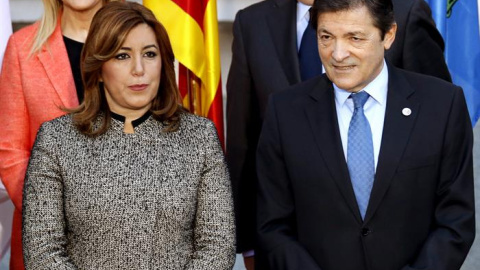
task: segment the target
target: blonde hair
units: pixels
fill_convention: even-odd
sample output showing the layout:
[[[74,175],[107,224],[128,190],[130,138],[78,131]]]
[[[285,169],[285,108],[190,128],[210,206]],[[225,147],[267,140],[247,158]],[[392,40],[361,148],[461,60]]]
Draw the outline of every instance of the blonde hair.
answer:
[[[30,56],[40,51],[43,46],[46,45],[48,40],[53,33],[57,25],[59,17],[63,8],[63,4],[61,0],[43,0],[44,12],[39,22],[38,29],[32,42],[32,46],[30,52]],[[104,4],[111,1],[119,1],[117,0],[102,0]]]

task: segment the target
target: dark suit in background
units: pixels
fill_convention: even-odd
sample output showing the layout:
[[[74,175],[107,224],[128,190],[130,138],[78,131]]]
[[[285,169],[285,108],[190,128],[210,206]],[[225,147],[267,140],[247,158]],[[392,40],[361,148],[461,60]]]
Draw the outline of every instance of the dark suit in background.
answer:
[[[255,170],[255,152],[268,98],[271,93],[280,91],[301,81],[298,61],[296,40],[296,0],[268,0],[253,5],[238,12],[234,24],[233,58],[227,83],[227,160],[229,165],[234,192],[237,233],[237,251],[242,252],[253,249],[255,240],[255,205],[257,176]],[[444,43],[434,24],[428,5],[422,0],[394,0],[395,16],[398,26],[397,36],[392,48],[386,53],[386,57],[393,65],[413,71],[431,75],[450,81],[451,79],[443,57]]]

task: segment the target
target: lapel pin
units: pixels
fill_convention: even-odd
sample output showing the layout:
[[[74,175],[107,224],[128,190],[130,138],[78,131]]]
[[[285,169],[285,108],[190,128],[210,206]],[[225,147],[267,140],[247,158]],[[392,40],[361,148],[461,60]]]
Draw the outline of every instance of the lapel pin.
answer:
[[[410,116],[412,112],[410,108],[403,108],[402,113],[404,116]]]

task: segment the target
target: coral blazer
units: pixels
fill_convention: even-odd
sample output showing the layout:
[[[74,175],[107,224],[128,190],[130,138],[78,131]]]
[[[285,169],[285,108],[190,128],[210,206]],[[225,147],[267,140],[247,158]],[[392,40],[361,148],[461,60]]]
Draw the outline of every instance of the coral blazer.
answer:
[[[29,56],[33,39],[37,31],[39,24],[38,22],[14,33],[10,38],[5,52],[0,80],[0,176],[15,207],[12,234],[11,269],[23,269],[23,264],[21,240],[21,229],[22,193],[26,169],[37,131],[42,123],[65,114],[60,107],[74,107],[78,105],[78,100],[73,77],[59,22],[52,36],[48,39],[47,44],[39,53]]]

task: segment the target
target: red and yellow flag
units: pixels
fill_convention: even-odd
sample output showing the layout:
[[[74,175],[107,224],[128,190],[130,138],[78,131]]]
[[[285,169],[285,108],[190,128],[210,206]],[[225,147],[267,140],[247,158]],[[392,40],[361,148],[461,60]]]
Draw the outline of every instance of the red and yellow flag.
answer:
[[[217,15],[216,0],[143,0],[144,5],[153,11],[157,18],[164,26],[168,32],[175,56],[179,63],[179,88],[183,98],[183,105],[193,113],[210,118],[215,123],[222,145],[224,145],[223,116],[221,81]]]

